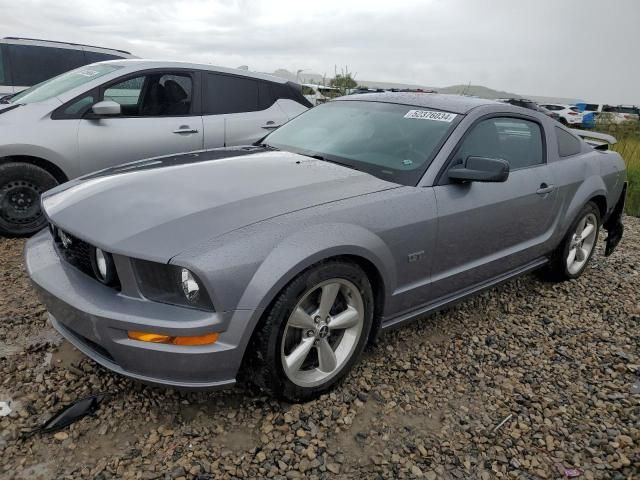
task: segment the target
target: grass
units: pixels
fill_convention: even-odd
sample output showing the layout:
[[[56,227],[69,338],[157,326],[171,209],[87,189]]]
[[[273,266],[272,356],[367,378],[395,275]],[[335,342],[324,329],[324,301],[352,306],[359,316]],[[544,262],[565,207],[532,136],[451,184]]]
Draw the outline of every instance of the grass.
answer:
[[[625,212],[629,215],[640,217],[640,122],[636,121],[630,121],[619,124],[612,123],[605,114],[601,114],[598,118],[598,122],[594,130],[599,132],[608,133],[616,137],[618,142],[610,148],[619,153],[623,158],[627,167],[627,173],[628,187]]]
[[[611,148],[621,154],[627,166],[627,170],[628,188],[626,204],[626,213],[635,216],[640,217],[640,136],[632,135],[628,135],[618,139],[618,143]]]

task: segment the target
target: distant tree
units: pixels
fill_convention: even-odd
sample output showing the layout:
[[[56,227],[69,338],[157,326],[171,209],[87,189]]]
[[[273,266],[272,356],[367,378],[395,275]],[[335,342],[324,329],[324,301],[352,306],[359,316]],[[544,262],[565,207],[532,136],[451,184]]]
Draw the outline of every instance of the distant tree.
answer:
[[[357,82],[354,80],[355,75],[349,72],[346,66],[341,73],[337,73],[337,68],[336,70],[334,78],[330,80],[329,84],[331,87],[338,88],[343,96],[349,90],[354,88],[358,86]]]

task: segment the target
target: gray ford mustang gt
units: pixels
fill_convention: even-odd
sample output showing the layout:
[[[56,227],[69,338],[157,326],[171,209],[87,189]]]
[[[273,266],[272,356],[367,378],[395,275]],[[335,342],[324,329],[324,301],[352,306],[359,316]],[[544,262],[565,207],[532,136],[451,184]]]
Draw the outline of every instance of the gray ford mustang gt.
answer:
[[[601,142],[593,146],[546,115],[506,104],[457,96],[401,93],[348,96],[312,109],[274,131],[256,145],[157,158],[108,169],[57,187],[43,196],[43,208],[51,227],[28,241],[25,253],[27,270],[49,311],[52,324],[82,352],[109,369],[146,382],[189,388],[212,388],[232,385],[241,370],[266,391],[292,401],[306,400],[330,389],[348,373],[368,343],[382,330],[423,315],[520,274],[537,269],[557,280],[581,276],[593,254],[601,225],[608,231],[606,254],[610,254],[621,239],[626,177],[623,159]],[[590,134],[614,142],[610,136]]]

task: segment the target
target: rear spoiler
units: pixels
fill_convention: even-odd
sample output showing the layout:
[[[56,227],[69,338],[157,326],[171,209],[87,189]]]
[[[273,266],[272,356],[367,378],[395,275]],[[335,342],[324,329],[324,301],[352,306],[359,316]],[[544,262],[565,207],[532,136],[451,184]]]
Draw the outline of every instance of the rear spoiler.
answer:
[[[601,150],[607,150],[609,145],[613,145],[617,143],[617,139],[611,135],[606,134],[597,132],[594,132],[576,129],[569,129],[572,133],[582,138],[589,144],[595,148]]]

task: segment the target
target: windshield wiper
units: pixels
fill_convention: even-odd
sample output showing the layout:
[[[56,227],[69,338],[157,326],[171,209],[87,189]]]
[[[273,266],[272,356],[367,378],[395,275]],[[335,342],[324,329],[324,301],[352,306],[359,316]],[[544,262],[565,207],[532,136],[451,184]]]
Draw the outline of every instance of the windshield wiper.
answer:
[[[280,149],[266,143],[259,143],[257,146],[267,149],[275,151],[280,151]]]

